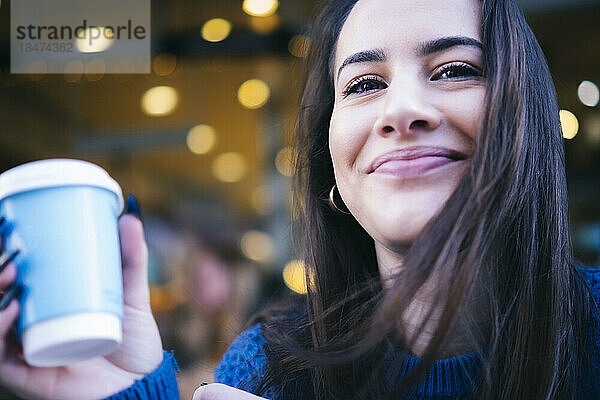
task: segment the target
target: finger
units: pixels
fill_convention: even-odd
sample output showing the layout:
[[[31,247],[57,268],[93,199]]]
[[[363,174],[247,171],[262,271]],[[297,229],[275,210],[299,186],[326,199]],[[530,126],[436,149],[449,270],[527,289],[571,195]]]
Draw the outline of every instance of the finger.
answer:
[[[6,336],[18,315],[19,315],[19,310],[20,308],[19,303],[16,299],[12,299],[12,300],[9,304],[4,310],[0,311],[0,338],[4,338]],[[4,346],[4,340],[0,340],[1,344],[0,346]],[[4,351],[4,348],[1,348],[0,351]]]
[[[121,252],[123,268],[124,303],[137,309],[146,310],[150,309],[150,298],[148,284],[148,251],[144,235],[143,225],[139,219],[134,216],[129,214],[125,214],[119,220],[119,230],[121,245]]]
[[[14,263],[9,262],[6,266],[0,273],[0,290],[3,290],[14,282],[17,276],[17,269]]]
[[[193,400],[264,400],[264,398],[260,397],[233,387],[218,383],[215,383],[199,387],[194,393]]]
[[[0,363],[0,385],[8,387],[18,395],[23,398],[40,398],[40,396],[34,396],[33,393],[28,394],[27,392],[33,392],[37,389],[37,385],[30,382],[37,380],[31,375],[35,374],[40,375],[41,368],[28,366],[23,359],[17,355],[15,351],[9,351],[5,353],[4,359]],[[47,374],[53,373],[50,369],[44,369]]]

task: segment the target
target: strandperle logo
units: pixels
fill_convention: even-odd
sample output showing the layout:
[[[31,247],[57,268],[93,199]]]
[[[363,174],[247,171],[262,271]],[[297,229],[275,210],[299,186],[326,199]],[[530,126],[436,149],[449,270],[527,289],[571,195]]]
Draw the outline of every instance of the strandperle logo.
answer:
[[[62,73],[66,74],[88,72],[93,65],[93,73],[150,73],[150,0],[103,0],[99,2],[95,0],[11,0],[11,73]]]
[[[69,40],[75,38],[88,40],[91,46],[95,40],[104,38],[108,40],[125,38],[130,39],[134,38],[140,40],[146,38],[146,29],[142,26],[138,25],[134,27],[129,19],[126,26],[118,26],[115,28],[111,26],[102,27],[96,26],[88,26],[87,22],[84,18],[82,25],[73,28],[70,26],[37,26],[31,24],[27,26],[19,26],[16,28],[17,32],[16,38],[20,40],[26,39]]]

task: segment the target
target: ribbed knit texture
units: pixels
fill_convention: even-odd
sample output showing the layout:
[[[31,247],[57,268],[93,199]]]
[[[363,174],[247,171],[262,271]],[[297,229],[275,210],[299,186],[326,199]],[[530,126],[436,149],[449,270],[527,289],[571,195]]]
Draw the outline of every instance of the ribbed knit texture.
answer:
[[[142,379],[137,381],[130,387],[106,399],[107,400],[167,400],[179,400],[180,398],[175,374],[175,370],[180,371],[172,353],[163,350],[163,361],[156,370]]]
[[[458,357],[435,361],[427,376],[418,386],[413,395],[406,396],[401,400],[455,400],[468,398],[481,372],[481,358],[484,351]],[[243,332],[232,344],[222,358],[214,373],[215,381],[249,391],[255,390],[266,369],[266,357],[264,351],[265,341],[261,333],[260,324],[256,324]],[[174,368],[178,369],[173,356],[165,351],[164,361],[158,369],[122,392],[110,397],[109,400],[140,400],[179,399]],[[591,289],[595,300],[600,305],[600,268],[579,268]],[[413,356],[407,355],[397,372],[388,371],[387,377],[391,384],[403,378],[420,360]],[[595,345],[590,351],[596,373],[600,375],[600,330],[597,325],[591,335]],[[277,398],[276,389],[267,391],[263,396],[269,399]],[[588,381],[590,377],[582,377],[582,382]]]
[[[413,395],[403,397],[403,399],[435,400],[454,400],[468,398],[481,373],[481,360],[484,350],[454,358],[439,360],[434,362],[427,376],[417,387]],[[234,341],[221,360],[214,373],[215,381],[250,391],[256,388],[258,382],[265,372],[266,360],[263,348],[265,343],[260,330],[260,324],[256,324],[245,331]],[[595,300],[600,306],[600,268],[579,268],[591,289]],[[396,375],[389,371],[387,378],[391,385],[401,380],[421,359],[407,354]],[[598,357],[600,346],[600,331],[596,329],[591,333],[595,345],[592,357],[597,373],[600,373],[600,357]],[[270,399],[276,398],[271,391],[263,396]]]

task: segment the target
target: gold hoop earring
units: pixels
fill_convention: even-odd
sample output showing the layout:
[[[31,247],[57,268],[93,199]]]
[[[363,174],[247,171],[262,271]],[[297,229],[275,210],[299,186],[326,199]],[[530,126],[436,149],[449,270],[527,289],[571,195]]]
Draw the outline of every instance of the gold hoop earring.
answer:
[[[334,184],[329,194],[329,204],[331,208],[335,211],[337,211],[344,214],[352,214],[349,212],[347,212],[339,208],[335,203],[334,197],[334,193],[336,186],[336,184]]]

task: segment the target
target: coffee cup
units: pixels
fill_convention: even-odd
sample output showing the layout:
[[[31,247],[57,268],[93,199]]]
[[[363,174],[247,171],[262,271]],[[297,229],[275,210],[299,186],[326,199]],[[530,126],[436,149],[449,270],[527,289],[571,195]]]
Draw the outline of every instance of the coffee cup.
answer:
[[[9,227],[3,238],[3,252],[20,251],[14,261],[18,270],[16,282],[22,289],[19,296],[21,310],[17,323],[17,337],[22,343],[24,357],[27,363],[34,366],[59,366],[110,353],[122,342],[123,295],[118,224],[118,217],[123,208],[123,196],[119,184],[102,168],[86,161],[70,159],[47,159],[24,164],[0,174],[0,216],[5,217]]]

